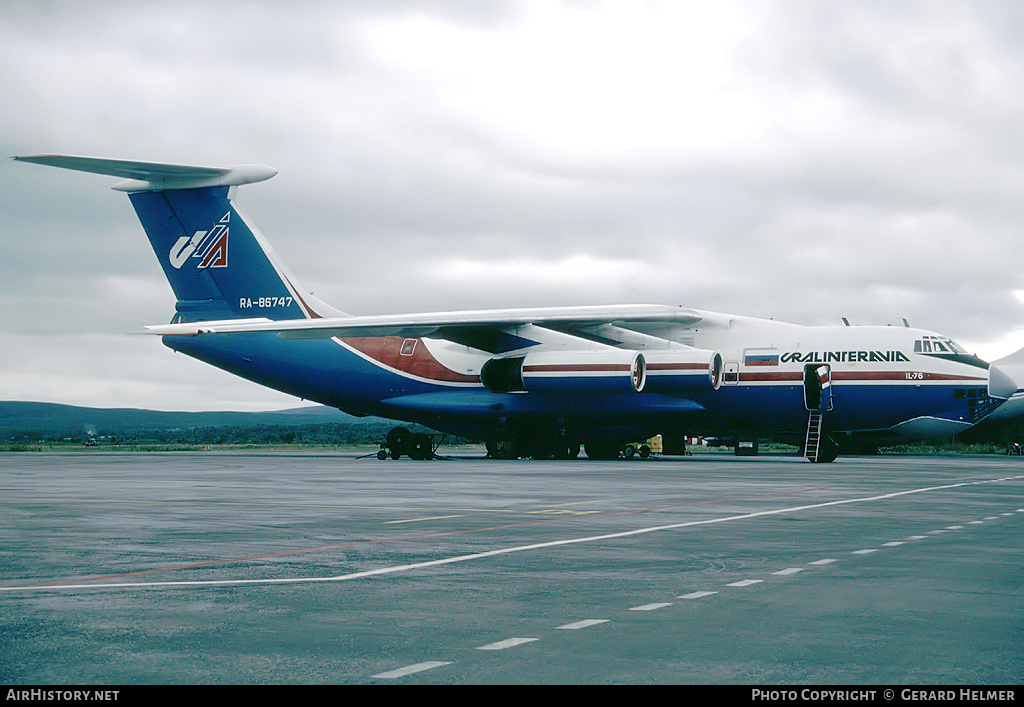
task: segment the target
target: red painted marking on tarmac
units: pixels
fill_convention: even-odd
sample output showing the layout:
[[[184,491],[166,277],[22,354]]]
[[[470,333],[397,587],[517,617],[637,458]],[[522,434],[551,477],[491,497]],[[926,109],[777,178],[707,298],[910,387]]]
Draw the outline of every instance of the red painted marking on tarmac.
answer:
[[[294,555],[393,542],[399,542],[485,532],[569,521],[577,518],[557,518],[472,529],[449,531],[410,536],[360,541],[293,550],[247,557],[217,560],[93,577],[22,586],[26,589],[73,585],[122,578],[135,577],[154,573],[201,568],[229,564],[247,562]],[[662,506],[599,514],[587,515],[586,519],[619,516],[678,508],[748,500],[782,497],[816,491],[827,490],[831,486],[825,486],[774,494],[736,497]]]

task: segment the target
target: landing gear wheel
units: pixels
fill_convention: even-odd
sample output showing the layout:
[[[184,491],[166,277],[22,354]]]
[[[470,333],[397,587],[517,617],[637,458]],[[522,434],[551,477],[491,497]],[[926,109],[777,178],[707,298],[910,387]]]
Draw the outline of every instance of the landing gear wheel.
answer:
[[[486,440],[487,456],[492,459],[501,459],[505,460],[512,459],[516,459],[518,456],[511,441],[507,438],[494,436]]]
[[[392,459],[397,460],[404,454],[409,454],[406,449],[410,436],[410,432],[407,428],[401,427],[395,427],[388,432],[386,436],[386,442],[387,446],[390,450]]]
[[[432,457],[431,440],[427,434],[422,433],[412,434],[407,443],[408,453],[411,459],[418,460],[426,460]]]

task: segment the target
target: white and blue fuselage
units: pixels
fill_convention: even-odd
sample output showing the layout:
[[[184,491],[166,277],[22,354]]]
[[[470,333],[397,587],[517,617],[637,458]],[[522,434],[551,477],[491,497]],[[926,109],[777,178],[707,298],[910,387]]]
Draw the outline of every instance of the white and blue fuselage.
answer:
[[[265,385],[351,412],[404,420],[480,439],[508,421],[563,427],[584,442],[615,430],[622,439],[636,439],[670,430],[683,430],[690,436],[728,436],[751,434],[788,440],[801,440],[806,428],[805,381],[807,367],[828,366],[831,374],[830,431],[835,437],[856,438],[866,444],[948,437],[975,425],[1003,401],[988,395],[989,366],[945,337],[923,330],[900,327],[813,327],[699,311],[700,322],[659,327],[647,324],[664,342],[720,353],[719,385],[677,394],[628,389],[612,394],[490,390],[481,382],[481,372],[494,355],[446,340],[397,336],[285,340],[272,333],[230,337],[165,337],[168,346]],[[503,353],[510,360],[532,347]],[[249,337],[264,337],[258,347]]]

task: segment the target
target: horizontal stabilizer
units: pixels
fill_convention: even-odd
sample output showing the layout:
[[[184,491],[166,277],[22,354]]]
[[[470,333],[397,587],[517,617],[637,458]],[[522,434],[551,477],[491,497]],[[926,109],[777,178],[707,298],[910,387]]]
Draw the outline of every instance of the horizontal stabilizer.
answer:
[[[125,180],[114,185],[113,189],[127,192],[171,190],[218,186],[233,186],[258,182],[269,179],[278,173],[275,169],[261,165],[242,165],[227,167],[208,167],[132,161],[65,155],[37,155],[33,156],[15,156],[15,160],[73,170],[119,177]]]

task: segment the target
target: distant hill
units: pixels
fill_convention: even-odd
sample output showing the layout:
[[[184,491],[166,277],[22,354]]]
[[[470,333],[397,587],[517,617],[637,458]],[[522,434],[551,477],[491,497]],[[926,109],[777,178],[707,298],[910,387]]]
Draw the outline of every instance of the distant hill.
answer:
[[[258,412],[171,412],[126,408],[95,408],[38,402],[0,401],[0,439],[32,434],[41,437],[93,435],[121,435],[134,434],[140,431],[164,431],[196,428],[319,425],[326,423],[358,424],[371,424],[385,422],[379,418],[358,418],[325,406],[310,406],[280,411]]]

